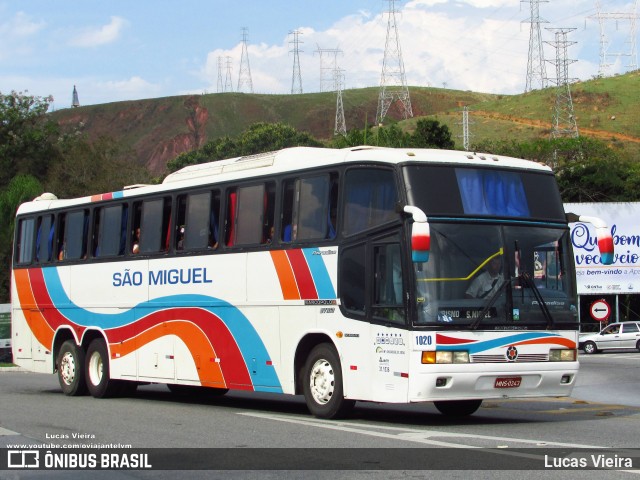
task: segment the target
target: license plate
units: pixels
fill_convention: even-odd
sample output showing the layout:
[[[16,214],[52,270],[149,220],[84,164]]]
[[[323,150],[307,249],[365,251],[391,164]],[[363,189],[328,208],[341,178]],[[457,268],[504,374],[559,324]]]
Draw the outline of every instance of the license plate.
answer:
[[[522,379],[521,377],[500,377],[496,378],[494,386],[496,388],[515,388],[520,387]]]

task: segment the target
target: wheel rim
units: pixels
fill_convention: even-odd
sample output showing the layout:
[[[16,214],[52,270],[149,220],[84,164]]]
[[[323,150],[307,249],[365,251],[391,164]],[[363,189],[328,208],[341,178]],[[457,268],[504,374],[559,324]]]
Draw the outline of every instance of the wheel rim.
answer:
[[[320,359],[312,366],[310,377],[310,389],[313,399],[319,404],[324,405],[330,401],[334,393],[335,383],[335,375],[332,365],[326,359]]]
[[[101,383],[103,375],[103,363],[101,355],[97,352],[94,352],[91,356],[89,360],[88,367],[88,375],[92,385],[98,385]]]
[[[588,343],[589,344],[586,344],[584,348],[586,353],[592,353],[594,350],[594,346],[592,344]]]
[[[63,381],[66,385],[72,385],[75,379],[76,373],[76,368],[74,356],[71,352],[66,352],[63,356],[60,363],[60,369],[61,377]]]

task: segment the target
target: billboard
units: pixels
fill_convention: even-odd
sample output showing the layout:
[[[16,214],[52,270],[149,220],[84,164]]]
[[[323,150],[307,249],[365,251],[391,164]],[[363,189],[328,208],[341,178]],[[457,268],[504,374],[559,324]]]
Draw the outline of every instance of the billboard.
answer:
[[[612,234],[615,249],[613,263],[609,265],[601,265],[595,229],[590,223],[575,222],[570,224],[571,238],[576,269],[578,294],[583,295],[640,293],[640,203],[564,203],[565,212],[580,215],[599,217],[606,222]]]

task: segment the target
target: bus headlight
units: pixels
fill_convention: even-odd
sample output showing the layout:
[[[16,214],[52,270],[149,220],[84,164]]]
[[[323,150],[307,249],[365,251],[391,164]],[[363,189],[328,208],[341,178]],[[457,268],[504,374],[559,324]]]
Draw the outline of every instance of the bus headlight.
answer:
[[[549,353],[549,361],[557,362],[562,361],[569,361],[571,362],[576,361],[577,353],[576,349],[551,349]]]
[[[469,363],[469,355],[467,351],[428,351],[422,352],[421,363],[424,364],[452,364]]]

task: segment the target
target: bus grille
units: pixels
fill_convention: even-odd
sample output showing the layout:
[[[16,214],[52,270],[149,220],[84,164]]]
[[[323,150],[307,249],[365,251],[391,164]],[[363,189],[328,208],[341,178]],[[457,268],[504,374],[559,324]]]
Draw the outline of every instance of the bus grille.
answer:
[[[471,355],[471,363],[514,363],[537,362],[544,362],[548,361],[548,354],[521,354],[512,362],[508,361],[505,355]]]

